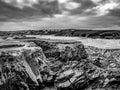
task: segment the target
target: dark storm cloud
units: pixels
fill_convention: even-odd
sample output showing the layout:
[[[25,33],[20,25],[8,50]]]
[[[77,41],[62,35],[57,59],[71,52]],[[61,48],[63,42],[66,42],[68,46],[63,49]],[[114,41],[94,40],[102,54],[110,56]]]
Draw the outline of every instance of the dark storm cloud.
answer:
[[[0,0],[0,22],[2,19],[2,21],[6,20],[5,21],[9,19],[17,19],[30,17],[35,16],[45,17],[46,16],[52,16],[54,14],[60,13],[59,6],[57,1],[50,1],[52,2],[44,1],[39,1],[39,3],[36,3],[38,4],[31,6],[33,7],[28,7],[26,6],[23,8],[16,7],[14,6],[10,3],[11,4],[7,3],[6,3]],[[5,16],[4,17],[4,18],[1,17]]]
[[[0,0],[0,16],[1,18],[0,21],[4,21],[5,19],[5,21],[9,19],[15,19],[34,18],[32,17],[36,16],[40,18],[47,17],[51,17],[56,14],[62,14],[63,11],[65,11],[69,12],[69,15],[77,15],[82,16],[86,15],[85,16],[101,14],[103,13],[103,14],[111,10],[111,14],[112,16],[112,12],[116,12],[114,13],[117,15],[116,13],[119,12],[120,11],[115,11],[113,7],[112,9],[108,10],[112,7],[109,5],[110,6],[106,5],[106,4],[107,4],[111,1],[115,2],[119,2],[119,0]],[[4,18],[1,17],[5,16]],[[106,8],[106,7],[110,7],[108,8]],[[62,1],[62,5],[61,3]],[[105,7],[105,5],[107,6]]]
[[[52,27],[52,28],[57,27],[61,28],[62,27],[68,28],[71,27],[71,28],[78,27],[78,28],[83,27],[102,27],[109,26],[120,25],[119,16],[120,18],[120,0],[0,0],[0,23],[2,23],[1,27],[0,25],[0,30],[15,30],[20,29],[18,30],[25,29],[38,29],[43,27],[47,28]]]
[[[96,5],[93,1],[89,0],[74,0],[75,2],[80,3],[81,3],[82,6],[81,7],[82,9],[86,9],[91,8],[96,6]]]

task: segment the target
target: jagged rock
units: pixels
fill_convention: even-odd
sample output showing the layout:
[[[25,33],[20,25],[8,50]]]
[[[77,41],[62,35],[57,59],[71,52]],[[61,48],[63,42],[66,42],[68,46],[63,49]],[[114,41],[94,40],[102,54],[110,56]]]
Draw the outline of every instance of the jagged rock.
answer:
[[[116,88],[119,90],[120,88],[119,81],[120,83],[120,70],[119,72],[120,67],[120,63],[119,58],[120,60],[119,54],[120,56],[120,50],[108,49],[102,49],[89,46],[86,46],[80,43],[78,44],[74,44],[72,47],[68,46],[62,51],[57,50],[57,51],[50,49],[44,52],[51,53],[49,54],[47,59],[43,52],[41,48],[37,46],[33,43],[23,43],[23,44],[16,48],[14,48],[0,49],[0,90],[16,90],[16,88],[19,90],[20,88],[24,90],[38,90],[35,88],[46,90],[46,89],[51,90],[65,90],[95,90],[115,90]],[[51,54],[55,54],[55,52],[58,52],[57,56]]]
[[[33,87],[35,87],[39,85],[39,82],[36,80],[40,79],[42,81],[41,75],[39,69],[44,68],[42,67],[47,66],[47,64],[46,57],[45,57],[41,48],[32,43],[25,43],[23,47],[15,48],[9,48],[6,50],[2,50],[1,48],[0,53],[1,53],[0,56],[0,87],[6,85],[8,85],[8,87],[3,87],[7,89],[5,90],[15,90],[23,88],[23,90],[28,90]]]
[[[54,62],[58,61],[57,62],[59,61],[60,63],[53,64],[52,67],[54,67],[54,65],[58,67],[60,66],[61,67],[56,70],[58,70],[57,72],[59,73],[56,79],[56,86],[62,90],[66,88],[74,90],[78,89],[83,90],[102,90],[102,89],[106,90],[111,88],[110,84],[112,83],[110,82],[116,82],[118,83],[120,81],[116,81],[115,77],[116,75],[120,75],[119,68],[119,64],[116,62],[119,62],[119,60],[115,58],[119,58],[119,54],[118,50],[98,49],[100,48],[91,47],[87,46],[82,46],[82,44],[78,44],[73,47],[68,47],[68,46],[61,52],[61,56]],[[71,72],[70,73],[66,73],[68,74],[66,75],[63,74],[67,72]],[[65,62],[62,61],[64,60]],[[108,54],[105,54],[106,53]]]
[[[86,59],[88,57],[83,44],[81,44],[81,43],[77,45],[75,44],[72,49],[70,46],[66,46],[64,51],[62,51],[60,55],[60,59],[64,60],[62,61],[76,60]]]

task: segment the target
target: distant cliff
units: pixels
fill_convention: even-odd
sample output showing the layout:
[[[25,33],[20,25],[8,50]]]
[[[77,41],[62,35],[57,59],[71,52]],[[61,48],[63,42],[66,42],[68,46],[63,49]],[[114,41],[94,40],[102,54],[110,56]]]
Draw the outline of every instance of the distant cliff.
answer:
[[[73,36],[77,37],[81,37],[92,38],[96,38],[111,39],[120,39],[120,31],[118,30],[96,30],[82,29],[60,29],[46,30],[42,29],[44,30],[30,30],[16,31],[10,31],[8,32],[4,31],[0,31],[0,36],[4,36],[1,38],[5,38],[4,39],[11,36],[15,38],[16,39],[24,39],[26,38],[25,35],[48,35],[63,36],[70,36],[75,37]]]

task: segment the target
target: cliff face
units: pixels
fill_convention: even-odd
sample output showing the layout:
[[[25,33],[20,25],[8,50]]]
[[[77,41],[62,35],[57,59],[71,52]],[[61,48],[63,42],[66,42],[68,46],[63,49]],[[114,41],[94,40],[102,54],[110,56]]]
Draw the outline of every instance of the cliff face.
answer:
[[[32,43],[26,43],[23,47],[15,48],[5,50],[1,50],[0,53],[0,90],[15,90],[24,88],[22,89],[25,90],[29,90],[31,88],[38,86],[39,84],[37,80],[40,79],[41,81],[41,76],[39,70],[40,69],[41,69],[45,66],[47,66],[47,63],[46,58],[43,53],[41,48],[39,47],[38,47]]]
[[[119,90],[120,74],[119,70],[120,68],[120,50],[118,49],[102,49],[90,46],[86,46],[82,44],[78,44],[76,45],[70,46],[66,46],[66,48],[60,52],[59,58],[56,58],[56,60],[51,60],[52,65],[51,66],[51,70],[58,73],[55,81],[56,86],[61,90],[99,90],[112,90],[116,89]]]
[[[120,50],[116,49],[102,49],[89,46],[86,46],[81,43],[74,44],[69,46],[67,46],[61,51],[58,47],[55,51],[55,47],[53,50],[48,48],[47,53],[45,51],[43,52],[41,48],[37,46],[33,43],[24,43],[24,44],[18,47],[14,48],[11,47],[6,49],[0,49],[0,90],[42,90],[46,89],[49,90],[115,90],[119,90],[120,74],[120,70],[119,72],[120,66]],[[44,54],[45,53],[50,55],[46,58]],[[56,54],[57,52],[57,56],[56,58]],[[7,47],[9,46],[8,44]]]

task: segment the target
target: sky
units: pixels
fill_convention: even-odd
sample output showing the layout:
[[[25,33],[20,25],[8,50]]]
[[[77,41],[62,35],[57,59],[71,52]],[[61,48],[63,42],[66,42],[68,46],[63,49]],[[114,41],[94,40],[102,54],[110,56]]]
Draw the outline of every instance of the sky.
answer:
[[[76,29],[91,29],[95,30],[112,29],[110,30],[116,29],[120,30],[120,0],[0,0],[0,31],[6,31],[27,30],[31,30],[50,29],[71,29],[69,28]]]

